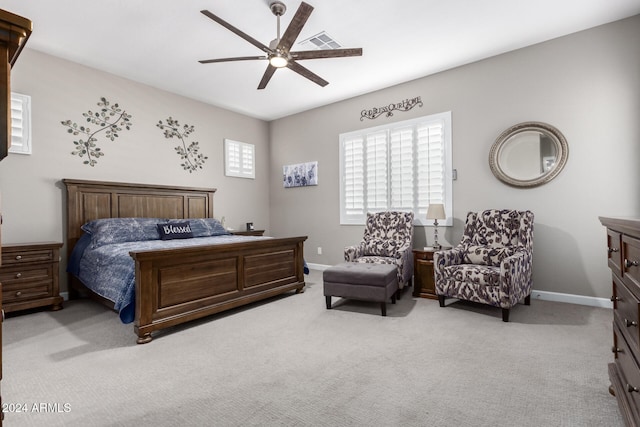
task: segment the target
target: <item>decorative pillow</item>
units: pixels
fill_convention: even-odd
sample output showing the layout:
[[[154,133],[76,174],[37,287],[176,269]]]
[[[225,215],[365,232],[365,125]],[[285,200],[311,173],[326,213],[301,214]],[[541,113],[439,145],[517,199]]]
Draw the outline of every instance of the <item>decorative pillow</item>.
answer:
[[[138,241],[157,240],[160,238],[157,227],[158,223],[166,221],[166,219],[158,218],[105,218],[91,221],[84,224],[81,228],[87,233],[91,235],[91,243],[92,247],[97,247],[109,244]]]
[[[160,236],[160,239],[165,240],[180,239],[193,238],[193,235],[190,224],[189,222],[168,222],[166,223],[157,224],[157,228]]]
[[[397,251],[396,242],[392,240],[376,238],[372,238],[364,241],[364,255],[383,256],[389,257],[390,256],[394,256]]]
[[[464,258],[464,263],[480,265],[499,266],[504,258],[512,255],[516,252],[515,248],[509,247],[472,246],[468,246]]]
[[[194,219],[188,219],[194,237],[206,237],[211,236],[226,235],[230,234],[222,225],[217,219],[211,218],[198,218]],[[183,219],[178,221],[184,221]],[[169,222],[176,221],[173,220]]]

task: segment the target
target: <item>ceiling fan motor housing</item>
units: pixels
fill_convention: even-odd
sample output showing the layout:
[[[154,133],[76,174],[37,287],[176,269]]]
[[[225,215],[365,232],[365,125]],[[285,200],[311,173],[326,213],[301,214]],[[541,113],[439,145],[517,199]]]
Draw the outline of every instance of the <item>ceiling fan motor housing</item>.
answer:
[[[275,1],[270,2],[269,6],[272,12],[275,16],[282,16],[286,11],[286,5],[282,2],[277,0]]]

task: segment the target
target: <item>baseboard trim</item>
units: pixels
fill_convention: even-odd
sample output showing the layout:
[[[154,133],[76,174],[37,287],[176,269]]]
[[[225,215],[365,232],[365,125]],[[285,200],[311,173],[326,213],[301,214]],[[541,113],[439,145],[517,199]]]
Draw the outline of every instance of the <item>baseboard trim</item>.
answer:
[[[330,265],[319,264],[311,263],[307,263],[308,268],[311,269],[321,271],[323,271],[330,267]]]
[[[591,297],[572,294],[560,293],[544,291],[533,290],[531,295],[533,299],[582,305],[613,309],[613,304],[610,300],[605,298]],[[315,270],[323,271],[330,267],[330,265],[308,263],[308,268]]]
[[[68,301],[69,299],[69,293],[67,292],[62,292],[61,291],[60,296],[62,296],[64,301]]]
[[[605,298],[591,297],[572,294],[560,293],[532,290],[532,298],[535,299],[550,301],[568,303],[582,305],[613,309],[613,304],[610,300]]]

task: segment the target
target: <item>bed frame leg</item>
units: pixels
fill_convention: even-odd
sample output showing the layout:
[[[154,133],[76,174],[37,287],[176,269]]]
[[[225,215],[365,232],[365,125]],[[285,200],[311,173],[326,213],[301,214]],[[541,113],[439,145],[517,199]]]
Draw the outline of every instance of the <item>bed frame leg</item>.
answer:
[[[139,336],[137,340],[137,344],[144,344],[148,343],[152,341],[152,338],[150,333],[146,333],[141,336]]]

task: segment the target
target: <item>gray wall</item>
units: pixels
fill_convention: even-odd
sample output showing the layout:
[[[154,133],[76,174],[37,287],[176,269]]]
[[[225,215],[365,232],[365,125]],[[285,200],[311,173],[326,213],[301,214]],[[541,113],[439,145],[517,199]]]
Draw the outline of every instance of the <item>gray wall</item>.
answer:
[[[0,163],[0,190],[4,222],[2,228],[2,242],[63,241],[66,218],[63,187],[59,181],[64,178],[145,183],[215,188],[214,213],[217,218],[225,216],[227,227],[240,228],[252,220],[257,228],[269,228],[269,144],[268,123],[162,91],[32,50],[25,49],[12,70],[12,91],[32,96],[32,119],[33,155],[11,154]],[[83,124],[82,112],[98,109],[97,103],[102,95],[113,103],[117,102],[132,115],[133,126],[130,131],[123,130],[113,143],[99,134],[98,144],[106,154],[92,167],[82,164],[80,157],[69,154],[74,150],[74,138],[60,122],[67,119]],[[182,124],[194,125],[195,131],[185,141],[199,141],[202,153],[209,157],[203,169],[192,173],[182,170],[180,158],[173,149],[180,140],[165,138],[163,132],[155,125],[161,120],[165,121],[170,115]],[[254,144],[256,153],[256,180],[224,176],[223,138],[227,138]]]
[[[640,15],[627,19],[498,56],[359,97],[271,122],[271,174],[270,193],[271,229],[275,235],[309,235],[304,254],[308,262],[329,265],[342,261],[344,246],[356,243],[362,235],[363,226],[340,226],[339,205],[338,135],[343,132],[450,110],[453,124],[453,163],[459,179],[454,182],[454,226],[439,232],[451,245],[460,242],[466,212],[488,208],[531,209],[535,214],[534,253],[534,288],[538,290],[609,298],[611,282],[605,259],[605,231],[598,221],[600,215],[623,216],[640,214],[639,170],[640,138]],[[569,141],[569,158],[566,168],[555,180],[543,186],[530,189],[517,189],[504,185],[491,174],[487,155],[496,137],[508,127],[523,121],[542,121],[556,126]],[[283,189],[279,174],[284,164],[318,160],[319,186]],[[421,95],[425,106],[388,118],[360,121],[360,110],[384,105]],[[415,248],[432,241],[432,227],[418,227],[415,231]],[[317,255],[317,247],[322,247],[323,255]]]

